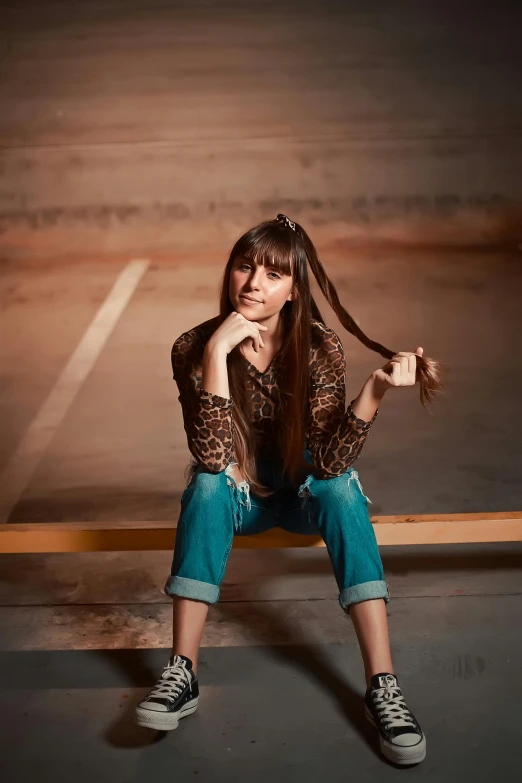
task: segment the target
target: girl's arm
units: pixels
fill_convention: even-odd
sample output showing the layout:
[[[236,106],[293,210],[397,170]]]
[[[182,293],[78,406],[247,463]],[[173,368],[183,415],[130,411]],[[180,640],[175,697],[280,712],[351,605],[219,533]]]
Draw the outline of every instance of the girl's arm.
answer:
[[[414,385],[417,381],[417,357],[422,357],[423,349],[420,345],[415,352],[399,352],[383,367],[373,372],[356,399],[352,403],[353,410],[360,418],[369,420],[374,416],[385,393],[389,388]]]
[[[230,398],[227,363],[227,353],[221,347],[213,345],[210,339],[204,350],[202,365],[202,372],[201,389],[213,394],[226,398]]]
[[[182,406],[184,423],[189,450],[198,462],[211,472],[222,472],[234,459],[234,425],[232,413],[233,401],[229,391],[227,356],[230,349],[246,338],[251,338],[257,351],[259,345],[263,345],[260,330],[267,330],[265,326],[247,320],[236,312],[232,312],[204,344],[202,335],[197,333],[184,333],[174,344],[172,351],[172,362],[173,374],[180,392],[179,399]],[[201,364],[201,372],[196,371]]]
[[[225,469],[232,460],[234,452],[232,412],[233,401],[229,394],[226,355],[210,350],[206,352],[202,350],[203,346],[195,344],[188,347],[183,334],[174,344],[172,351],[172,361],[173,375],[178,387],[188,448],[197,462],[209,471],[216,473]],[[194,365],[201,360],[201,380],[194,371]]]
[[[382,384],[378,383],[373,372],[364,385],[360,393],[351,403],[353,411],[357,417],[365,421],[370,421],[375,415],[383,398],[385,391],[382,387]]]
[[[345,385],[346,365],[342,343],[332,329],[323,326],[324,340],[318,351],[311,368],[311,386],[308,429],[308,442],[313,464],[322,479],[341,475],[348,470],[358,457],[366,440],[369,431],[377,415],[381,389],[369,380],[355,399],[346,408],[346,394]]]

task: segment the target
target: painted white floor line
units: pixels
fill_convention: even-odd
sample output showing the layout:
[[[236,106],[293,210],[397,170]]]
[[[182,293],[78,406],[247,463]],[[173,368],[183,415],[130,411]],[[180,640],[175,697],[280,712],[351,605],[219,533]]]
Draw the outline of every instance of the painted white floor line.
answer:
[[[0,524],[7,522],[11,511],[26,488],[40,460],[44,454],[79,390],[93,367],[104,346],[135,291],[150,262],[146,259],[136,259],[129,262],[116,281],[113,287],[88,328],[47,398],[44,402],[12,457],[0,476]]]

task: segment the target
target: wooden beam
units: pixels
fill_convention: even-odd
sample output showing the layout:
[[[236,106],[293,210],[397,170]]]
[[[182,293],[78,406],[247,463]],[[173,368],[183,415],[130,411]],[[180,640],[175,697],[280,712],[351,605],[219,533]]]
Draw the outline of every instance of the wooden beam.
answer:
[[[93,522],[82,522],[7,524],[0,526],[0,553],[27,553],[148,550],[172,550],[175,542],[176,523],[171,521]],[[495,512],[458,514],[385,516],[371,518],[378,544],[382,546],[393,545],[477,543],[522,541],[522,512]],[[320,547],[325,545],[320,536],[291,534],[279,528],[275,528],[266,532],[250,536],[234,536],[234,548]]]

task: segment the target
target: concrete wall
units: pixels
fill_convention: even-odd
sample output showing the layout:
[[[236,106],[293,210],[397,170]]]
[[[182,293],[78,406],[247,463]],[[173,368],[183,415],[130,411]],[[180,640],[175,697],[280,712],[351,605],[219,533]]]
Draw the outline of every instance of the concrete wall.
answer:
[[[86,253],[168,253],[195,248],[225,248],[249,225],[284,210],[318,238],[395,239],[411,242],[459,243],[516,242],[522,240],[522,49],[520,39],[522,17],[519,4],[505,0],[487,3],[470,0],[262,0],[85,0],[74,2],[12,0],[8,7],[0,93],[0,256],[5,258]]]

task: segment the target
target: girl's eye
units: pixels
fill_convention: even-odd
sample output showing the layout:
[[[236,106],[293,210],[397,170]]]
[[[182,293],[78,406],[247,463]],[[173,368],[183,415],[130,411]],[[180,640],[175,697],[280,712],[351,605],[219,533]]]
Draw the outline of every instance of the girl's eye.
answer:
[[[251,268],[249,264],[245,263],[244,263],[239,267],[242,269],[246,268],[249,269]],[[276,279],[280,279],[280,275],[278,273],[274,272],[270,272],[269,274],[274,274]]]

